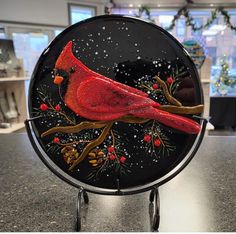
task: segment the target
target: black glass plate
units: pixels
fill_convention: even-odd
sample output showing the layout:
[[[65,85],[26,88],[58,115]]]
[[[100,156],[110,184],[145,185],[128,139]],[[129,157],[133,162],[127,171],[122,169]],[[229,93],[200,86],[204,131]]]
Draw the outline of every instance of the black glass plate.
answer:
[[[121,190],[137,192],[141,189],[146,189],[155,184],[159,184],[188,159],[189,155],[201,131],[201,125],[199,120],[193,118],[194,114],[200,116],[203,110],[203,100],[201,86],[195,66],[184,49],[168,32],[153,24],[133,18],[112,15],[91,18],[71,26],[57,36],[40,57],[32,76],[29,93],[29,112],[31,118],[38,117],[33,122],[32,127],[38,142],[44,152],[43,160],[55,173],[68,182],[94,192],[114,192],[119,186]]]

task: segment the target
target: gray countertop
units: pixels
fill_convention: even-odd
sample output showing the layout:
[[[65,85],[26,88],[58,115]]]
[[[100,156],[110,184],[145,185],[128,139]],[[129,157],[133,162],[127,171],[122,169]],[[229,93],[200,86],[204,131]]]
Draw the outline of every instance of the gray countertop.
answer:
[[[236,231],[236,137],[205,137],[199,151],[187,168],[169,182],[160,187],[161,207],[161,216],[160,231]],[[75,231],[76,198],[78,190],[62,181],[49,171],[38,158],[31,146],[26,134],[10,134],[8,135],[0,135],[0,178],[1,194],[0,205],[1,209],[0,216],[0,231]],[[82,231],[137,231],[150,231],[149,204],[149,192],[128,196],[108,196],[89,194],[90,202],[88,206],[83,204],[82,221]]]

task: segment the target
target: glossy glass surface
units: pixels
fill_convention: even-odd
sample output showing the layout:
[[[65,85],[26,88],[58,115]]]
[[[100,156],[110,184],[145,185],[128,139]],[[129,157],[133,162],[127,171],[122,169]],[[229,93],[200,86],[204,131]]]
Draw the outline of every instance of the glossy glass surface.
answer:
[[[98,124],[96,119],[87,119],[77,114],[65,104],[65,95],[69,93],[70,73],[63,71],[55,70],[55,64],[63,49],[72,40],[72,54],[88,68],[97,73],[110,79],[137,89],[147,94],[148,98],[162,105],[170,105],[163,90],[153,77],[158,75],[168,88],[170,95],[181,102],[183,106],[195,106],[203,103],[201,87],[195,66],[180,44],[168,33],[155,25],[132,18],[117,16],[103,16],[93,18],[74,25],[68,28],[53,41],[41,56],[35,69],[30,85],[29,106],[30,117],[42,116],[33,121],[33,129],[41,146],[46,154],[45,158],[62,171],[62,177],[66,175],[84,186],[91,186],[98,189],[117,189],[117,179],[119,179],[119,185],[121,189],[138,188],[143,185],[147,185],[161,179],[181,163],[188,154],[194,143],[197,135],[186,133],[184,128],[178,130],[151,118],[146,119],[145,123],[138,123],[136,119],[132,121],[128,121],[113,119],[111,128],[99,144],[92,148],[78,164],[72,168],[73,164],[83,153],[88,144],[100,137],[107,121],[103,127],[94,129],[90,126],[79,132],[75,130],[79,124],[83,124],[87,121]],[[110,113],[117,113],[117,105],[111,98]],[[95,82],[94,88],[85,94],[89,97],[98,94]],[[54,83],[56,75],[63,77],[63,81],[59,86]],[[69,129],[66,133],[54,127],[65,127]],[[115,89],[112,82],[108,82],[111,90]],[[75,92],[74,97],[76,101],[80,94]],[[184,115],[187,119],[192,119],[192,115]],[[129,99],[130,91],[123,99]],[[96,113],[101,111],[98,105]],[[44,134],[49,130],[51,134]],[[103,88],[100,93],[105,93]]]

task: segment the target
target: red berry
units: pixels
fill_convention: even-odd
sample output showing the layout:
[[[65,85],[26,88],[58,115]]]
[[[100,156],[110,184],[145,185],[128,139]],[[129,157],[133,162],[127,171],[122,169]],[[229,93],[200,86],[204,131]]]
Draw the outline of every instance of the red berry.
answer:
[[[158,139],[157,138],[154,142],[154,144],[157,148],[158,147],[161,145],[161,141]]]
[[[47,105],[43,103],[43,104],[40,105],[40,109],[43,111],[45,111],[49,108],[48,107]]]
[[[109,156],[109,159],[113,161],[114,160],[116,159],[116,156],[112,154],[112,155]]]
[[[120,159],[121,164],[122,163],[125,163],[126,159],[123,155]]]
[[[59,104],[58,103],[55,107],[55,109],[58,113],[61,109],[61,108]]]
[[[174,81],[175,80],[171,77],[168,77],[167,79],[167,83],[172,84]]]
[[[153,86],[152,86],[154,90],[158,89],[158,84],[153,84]]]
[[[150,142],[151,140],[151,136],[147,134],[144,136],[144,141],[146,142]]]
[[[114,146],[110,146],[109,148],[108,146],[108,152],[110,153],[114,152]]]
[[[54,143],[56,144],[60,143],[60,139],[57,137],[56,136],[53,140]]]

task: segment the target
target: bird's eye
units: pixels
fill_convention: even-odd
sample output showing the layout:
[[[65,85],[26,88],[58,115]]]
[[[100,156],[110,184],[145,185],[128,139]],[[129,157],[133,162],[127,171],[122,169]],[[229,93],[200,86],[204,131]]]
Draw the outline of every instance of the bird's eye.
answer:
[[[69,77],[69,73],[62,69],[60,69],[54,68],[53,71],[54,71],[54,75],[56,76],[60,76],[64,78],[65,79],[67,79]]]

